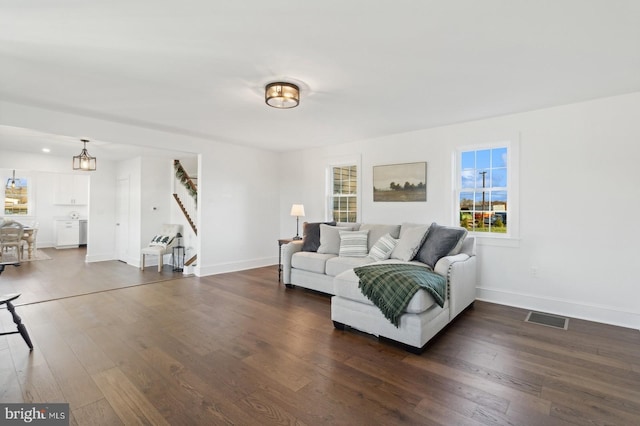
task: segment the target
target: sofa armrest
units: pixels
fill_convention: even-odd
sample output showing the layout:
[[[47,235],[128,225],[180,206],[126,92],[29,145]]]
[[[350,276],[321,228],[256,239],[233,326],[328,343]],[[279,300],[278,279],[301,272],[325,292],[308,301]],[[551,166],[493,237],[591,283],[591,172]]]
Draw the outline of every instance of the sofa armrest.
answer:
[[[477,281],[476,264],[476,256],[470,256],[464,253],[456,255],[448,256],[442,258],[436,263],[434,271],[437,273],[446,277],[448,281],[448,291],[450,315],[450,320],[452,320],[475,300],[476,296],[476,285]]]
[[[293,254],[302,251],[302,240],[296,240],[298,241],[293,241],[282,246],[282,279],[284,284],[291,284],[291,261]]]

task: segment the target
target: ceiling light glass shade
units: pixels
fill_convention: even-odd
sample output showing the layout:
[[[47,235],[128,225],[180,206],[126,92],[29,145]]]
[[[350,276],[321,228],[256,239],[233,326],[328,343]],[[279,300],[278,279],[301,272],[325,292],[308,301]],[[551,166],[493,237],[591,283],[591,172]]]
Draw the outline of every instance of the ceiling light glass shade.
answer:
[[[96,157],[92,157],[88,152],[86,148],[86,144],[90,140],[83,139],[81,140],[84,144],[84,147],[79,155],[73,157],[73,170],[96,171],[97,161]]]
[[[275,82],[267,85],[265,89],[265,102],[270,106],[282,109],[292,108],[299,105],[299,87],[291,83],[281,82]]]

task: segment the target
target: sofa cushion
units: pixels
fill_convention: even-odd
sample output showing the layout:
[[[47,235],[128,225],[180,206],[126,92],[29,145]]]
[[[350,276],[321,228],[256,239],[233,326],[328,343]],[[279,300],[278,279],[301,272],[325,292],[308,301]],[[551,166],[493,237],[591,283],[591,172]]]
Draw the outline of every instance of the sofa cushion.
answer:
[[[340,245],[340,238],[339,231],[343,231],[347,230],[349,231],[353,230],[352,227],[344,226],[329,226],[324,224],[320,224],[320,245],[317,250],[318,253],[328,254],[332,254],[336,255],[339,253]]]
[[[341,257],[365,257],[368,253],[368,245],[367,243],[369,230],[361,231],[339,231],[340,240],[339,255]]]
[[[377,261],[385,260],[389,258],[392,252],[397,244],[397,239],[394,238],[388,233],[379,238],[375,243],[369,252],[368,256],[372,258],[372,260]]]
[[[325,274],[325,267],[327,260],[337,256],[333,254],[324,254],[309,252],[296,252],[291,259],[291,264],[292,268],[313,272],[321,274]]]
[[[432,224],[430,223],[421,223],[403,222],[401,225],[399,237],[400,239],[408,230],[413,228],[426,226],[428,227]]]
[[[406,228],[402,234],[401,234],[396,246],[392,252],[390,257],[394,259],[405,261],[409,261],[413,259],[424,241],[429,229],[427,225],[415,226],[417,227]]]
[[[363,304],[374,305],[367,297],[363,295],[359,287],[359,280],[352,268],[337,275],[334,279],[334,294],[343,298],[355,301]],[[438,306],[432,296],[426,291],[421,289],[417,291],[415,295],[411,299],[404,312],[411,313],[420,313],[425,311],[434,305]]]
[[[360,231],[367,230],[369,231],[368,248],[370,252],[374,245],[380,238],[386,234],[390,234],[391,238],[398,239],[399,237],[400,229],[400,225],[372,224],[362,224],[359,229]]]
[[[326,261],[325,271],[326,275],[331,276],[335,276],[345,271],[353,268],[358,266],[362,266],[373,262],[372,258],[366,257],[333,257]]]
[[[424,263],[433,268],[439,259],[448,255],[454,255],[459,253],[467,233],[466,228],[458,227],[441,226],[434,222],[430,227],[425,240],[417,254],[416,259]]]
[[[311,222],[313,223],[305,222],[303,224],[303,242],[302,251],[311,252],[316,252],[320,244],[320,224],[323,224],[331,226],[335,226],[337,222],[333,221],[334,222]]]

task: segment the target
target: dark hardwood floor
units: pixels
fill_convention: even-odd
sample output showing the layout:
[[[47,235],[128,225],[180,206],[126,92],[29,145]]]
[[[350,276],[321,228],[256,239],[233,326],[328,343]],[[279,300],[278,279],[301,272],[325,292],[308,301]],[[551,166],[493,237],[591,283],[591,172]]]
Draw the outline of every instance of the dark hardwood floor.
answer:
[[[86,247],[82,247],[75,249],[64,249],[46,248],[37,250],[48,255],[51,259],[32,261],[24,261],[18,268],[8,267],[0,279],[0,293],[22,293],[17,305],[44,301],[97,292],[112,289],[160,281],[183,276],[183,273],[172,273],[172,267],[165,266],[160,274],[157,270],[157,266],[148,267],[143,271],[119,261],[110,261],[85,263]]]
[[[244,425],[298,424],[391,425],[638,425],[640,417],[640,331],[571,319],[566,331],[523,322],[527,311],[478,301],[418,356],[359,332],[334,330],[330,320],[330,297],[300,289],[289,290],[277,284],[277,266],[201,278],[179,278],[17,307],[31,335],[35,348],[31,354],[19,335],[0,336],[0,402],[69,402],[74,425],[154,424],[189,425],[237,424]],[[13,325],[7,310],[0,310],[0,324],[5,330]],[[0,278],[0,293],[15,280],[5,273]],[[58,286],[69,279],[60,271]]]

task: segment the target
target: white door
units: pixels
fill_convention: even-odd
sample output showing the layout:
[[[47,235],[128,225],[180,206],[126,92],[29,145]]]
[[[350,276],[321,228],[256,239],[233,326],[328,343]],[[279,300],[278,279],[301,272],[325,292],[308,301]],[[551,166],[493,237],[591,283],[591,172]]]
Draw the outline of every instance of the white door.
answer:
[[[116,199],[116,227],[115,231],[116,249],[116,259],[128,263],[129,254],[128,246],[129,248],[129,197],[130,193],[129,182],[129,177],[117,180]]]

